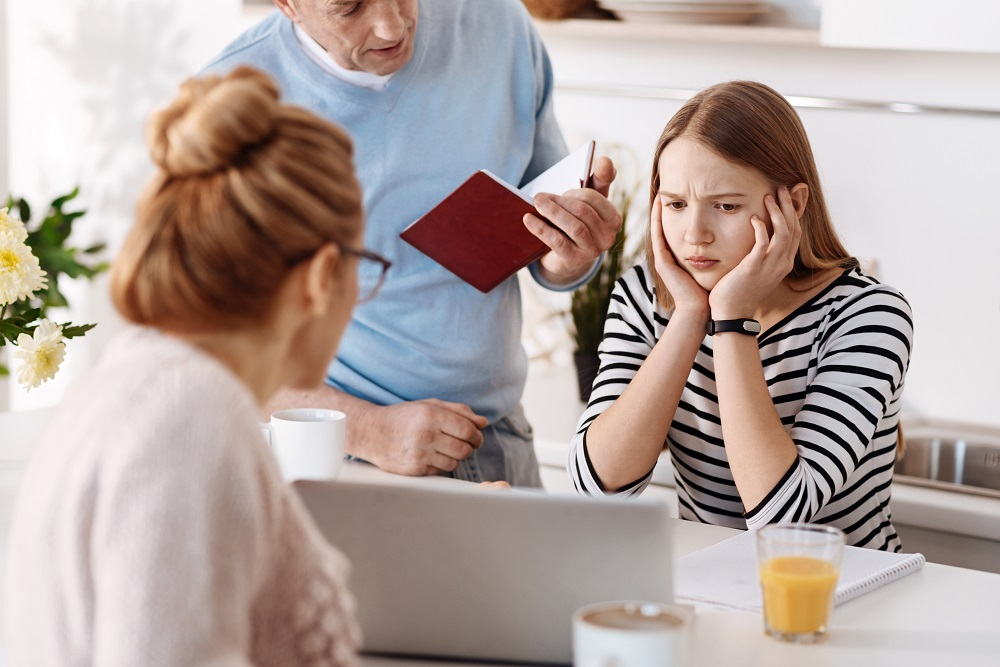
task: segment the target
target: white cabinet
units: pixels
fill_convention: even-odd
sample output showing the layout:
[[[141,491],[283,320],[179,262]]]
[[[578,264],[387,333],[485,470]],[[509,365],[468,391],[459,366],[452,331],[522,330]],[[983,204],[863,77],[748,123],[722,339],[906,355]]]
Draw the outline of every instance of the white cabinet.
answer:
[[[997,35],[997,27],[1000,23],[1000,3],[992,0],[851,0],[823,0],[821,15],[821,45],[837,47],[992,53],[1000,53],[1000,39]]]

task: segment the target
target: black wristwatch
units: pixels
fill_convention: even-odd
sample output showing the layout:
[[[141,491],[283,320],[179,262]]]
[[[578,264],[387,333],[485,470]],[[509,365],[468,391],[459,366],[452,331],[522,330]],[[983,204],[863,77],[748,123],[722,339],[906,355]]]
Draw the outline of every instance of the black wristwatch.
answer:
[[[708,323],[708,334],[711,335],[722,332],[734,332],[743,334],[756,336],[761,332],[762,328],[759,322],[753,319],[747,318],[729,320],[710,320]]]

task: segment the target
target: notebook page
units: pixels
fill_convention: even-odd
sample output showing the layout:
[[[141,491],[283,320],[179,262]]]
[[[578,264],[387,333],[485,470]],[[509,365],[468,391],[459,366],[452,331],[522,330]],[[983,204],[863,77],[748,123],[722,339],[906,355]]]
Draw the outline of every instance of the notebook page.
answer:
[[[581,187],[581,181],[588,177],[593,157],[595,142],[592,140],[581,146],[534,179],[522,187],[521,191],[532,201],[534,196],[540,192],[546,192],[561,195],[569,189]]]
[[[747,613],[759,613],[761,609],[761,594],[757,568],[756,535],[752,530],[746,532],[682,557],[675,563],[675,596],[678,601],[715,609]],[[847,546],[844,550],[840,577],[836,591],[836,604],[840,604],[920,569],[926,561],[922,554],[899,554]]]

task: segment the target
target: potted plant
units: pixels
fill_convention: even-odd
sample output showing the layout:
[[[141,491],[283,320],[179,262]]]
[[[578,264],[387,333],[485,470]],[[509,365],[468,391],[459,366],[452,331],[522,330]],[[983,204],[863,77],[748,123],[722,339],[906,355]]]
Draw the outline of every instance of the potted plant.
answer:
[[[635,258],[635,253],[626,253],[628,213],[636,191],[637,184],[630,189],[613,188],[611,199],[622,215],[623,223],[616,236],[614,243],[604,255],[596,273],[587,283],[572,294],[570,306],[571,332],[575,347],[574,354],[580,400],[585,403],[589,401],[593,383],[599,368],[598,348],[603,338],[605,323],[612,292],[623,271],[631,266]]]

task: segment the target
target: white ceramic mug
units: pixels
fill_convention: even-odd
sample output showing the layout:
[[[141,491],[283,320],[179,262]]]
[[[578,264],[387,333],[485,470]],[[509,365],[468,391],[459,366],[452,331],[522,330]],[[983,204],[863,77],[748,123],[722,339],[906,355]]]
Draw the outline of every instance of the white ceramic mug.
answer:
[[[339,411],[315,408],[298,408],[282,410],[272,413],[269,423],[263,425],[262,429],[271,445],[285,480],[289,482],[300,479],[327,480],[336,479],[340,473],[345,451],[346,427],[346,414]]]
[[[690,611],[680,606],[640,601],[594,603],[577,610],[573,617],[573,655],[575,667],[676,667],[684,664],[688,636],[693,617]]]

